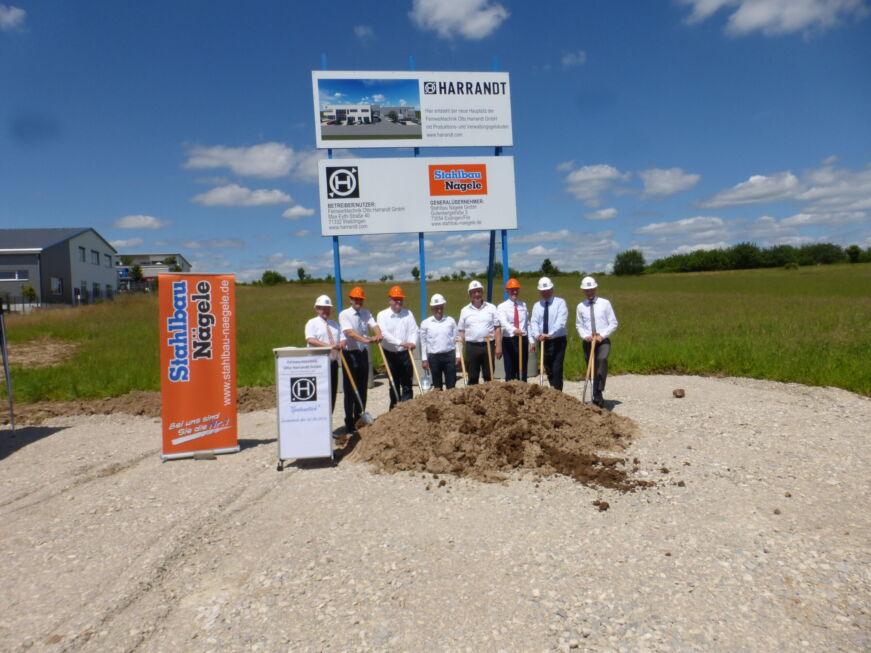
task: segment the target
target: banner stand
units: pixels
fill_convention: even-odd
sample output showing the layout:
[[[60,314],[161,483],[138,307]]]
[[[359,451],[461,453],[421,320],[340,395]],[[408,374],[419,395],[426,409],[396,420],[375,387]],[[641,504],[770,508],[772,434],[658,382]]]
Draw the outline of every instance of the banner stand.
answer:
[[[327,347],[303,348],[284,347],[273,349],[275,359],[278,444],[278,456],[277,471],[283,471],[285,461],[315,458],[334,458],[332,435],[330,356],[331,348]]]

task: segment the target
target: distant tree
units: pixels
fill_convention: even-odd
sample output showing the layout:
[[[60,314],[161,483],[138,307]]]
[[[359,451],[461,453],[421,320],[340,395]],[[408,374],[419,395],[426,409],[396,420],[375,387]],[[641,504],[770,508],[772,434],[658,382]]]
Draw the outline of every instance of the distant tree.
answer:
[[[175,256],[168,256],[170,257],[166,257],[163,261],[163,264],[170,266],[173,266],[177,265],[177,260]]]
[[[854,244],[846,248],[845,252],[851,263],[856,263],[860,261],[862,255],[862,251],[859,246]]]
[[[411,273],[415,281],[418,281],[420,277],[420,269],[416,266],[415,266],[411,269]]]
[[[618,276],[629,275],[639,275],[643,273],[645,268],[645,260],[642,252],[638,248],[617,253],[615,259],[613,273]]]
[[[387,116],[391,121],[396,122],[398,119],[398,113],[394,110],[390,110],[387,114]]]
[[[287,282],[287,279],[283,275],[276,271],[270,270],[266,270],[262,275],[261,279],[261,283],[265,286],[271,286]]]
[[[37,292],[32,286],[28,284],[21,287],[22,298],[27,302],[32,303],[37,300]]]
[[[306,280],[306,273],[304,268],[300,266],[297,270],[297,275],[300,282],[302,282]]]
[[[559,269],[555,266],[549,258],[545,258],[541,266],[540,271],[541,274],[547,276],[554,276],[560,273]]]
[[[385,274],[380,277],[380,281],[383,283],[384,282],[391,281],[395,278],[393,274]]]
[[[132,281],[137,283],[143,281],[143,276],[141,268],[139,265],[134,265],[130,271],[130,276]]]
[[[798,252],[799,261],[800,265],[807,265],[830,264],[840,262],[847,260],[847,255],[842,247],[838,245],[830,243],[814,243],[801,246]]]
[[[180,266],[176,264],[174,264],[169,267],[169,271],[172,272],[181,272],[182,270]]]
[[[745,242],[734,245],[727,250],[727,254],[730,269],[749,269],[761,267],[762,262],[762,258],[760,250],[758,246],[752,243]]]
[[[121,255],[119,261],[120,259],[121,264],[125,266],[130,266],[132,262],[132,257],[129,255]]]

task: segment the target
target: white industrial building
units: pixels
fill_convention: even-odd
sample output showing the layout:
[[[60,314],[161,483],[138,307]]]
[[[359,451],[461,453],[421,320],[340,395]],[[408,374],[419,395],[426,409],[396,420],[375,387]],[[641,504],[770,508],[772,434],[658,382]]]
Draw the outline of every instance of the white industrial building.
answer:
[[[320,114],[323,122],[337,122],[341,124],[369,124],[390,118],[391,114],[395,114],[398,120],[416,120],[417,116],[416,108],[411,106],[383,106],[375,104],[349,104],[345,105],[326,105]]]

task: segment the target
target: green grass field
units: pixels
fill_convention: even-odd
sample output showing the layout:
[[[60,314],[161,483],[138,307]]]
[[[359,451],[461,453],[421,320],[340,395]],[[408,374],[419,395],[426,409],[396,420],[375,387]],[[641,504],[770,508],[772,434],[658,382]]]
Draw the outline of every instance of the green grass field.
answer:
[[[783,270],[758,270],[688,274],[659,274],[633,278],[603,277],[600,281],[601,296],[611,299],[621,325],[612,340],[611,373],[679,373],[739,376],[839,387],[870,396],[871,384],[871,263]],[[95,306],[50,310],[26,316],[7,316],[10,342],[15,343],[47,336],[79,345],[74,358],[60,366],[12,370],[16,400],[95,398],[119,395],[135,389],[159,390],[156,296],[138,294]],[[238,382],[242,386],[272,385],[274,377],[272,347],[304,344],[303,325],[313,314],[313,298],[322,293],[333,294],[333,286],[325,284],[291,284],[267,288],[237,287]],[[567,377],[578,378],[582,373],[580,341],[574,328],[574,308],[581,297],[577,277],[556,277],[557,294],[565,298],[570,306],[570,342],[566,363]],[[456,316],[466,300],[465,282],[428,282],[428,290],[446,295],[450,314]],[[371,283],[365,286],[373,314],[385,306],[388,284]],[[416,315],[419,310],[418,286],[410,282],[403,284],[408,295],[407,305]],[[535,299],[534,280],[524,278],[522,295],[529,303]]]

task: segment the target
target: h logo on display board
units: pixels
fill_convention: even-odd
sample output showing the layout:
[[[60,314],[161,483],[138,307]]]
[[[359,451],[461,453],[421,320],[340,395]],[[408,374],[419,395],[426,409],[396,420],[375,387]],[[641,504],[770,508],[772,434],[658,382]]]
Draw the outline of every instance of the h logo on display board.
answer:
[[[312,376],[305,377],[290,377],[290,396],[291,402],[311,402],[317,400],[317,386],[316,377]]]
[[[326,167],[326,178],[328,190],[328,198],[333,199],[359,198],[360,194],[358,171],[357,167]]]

